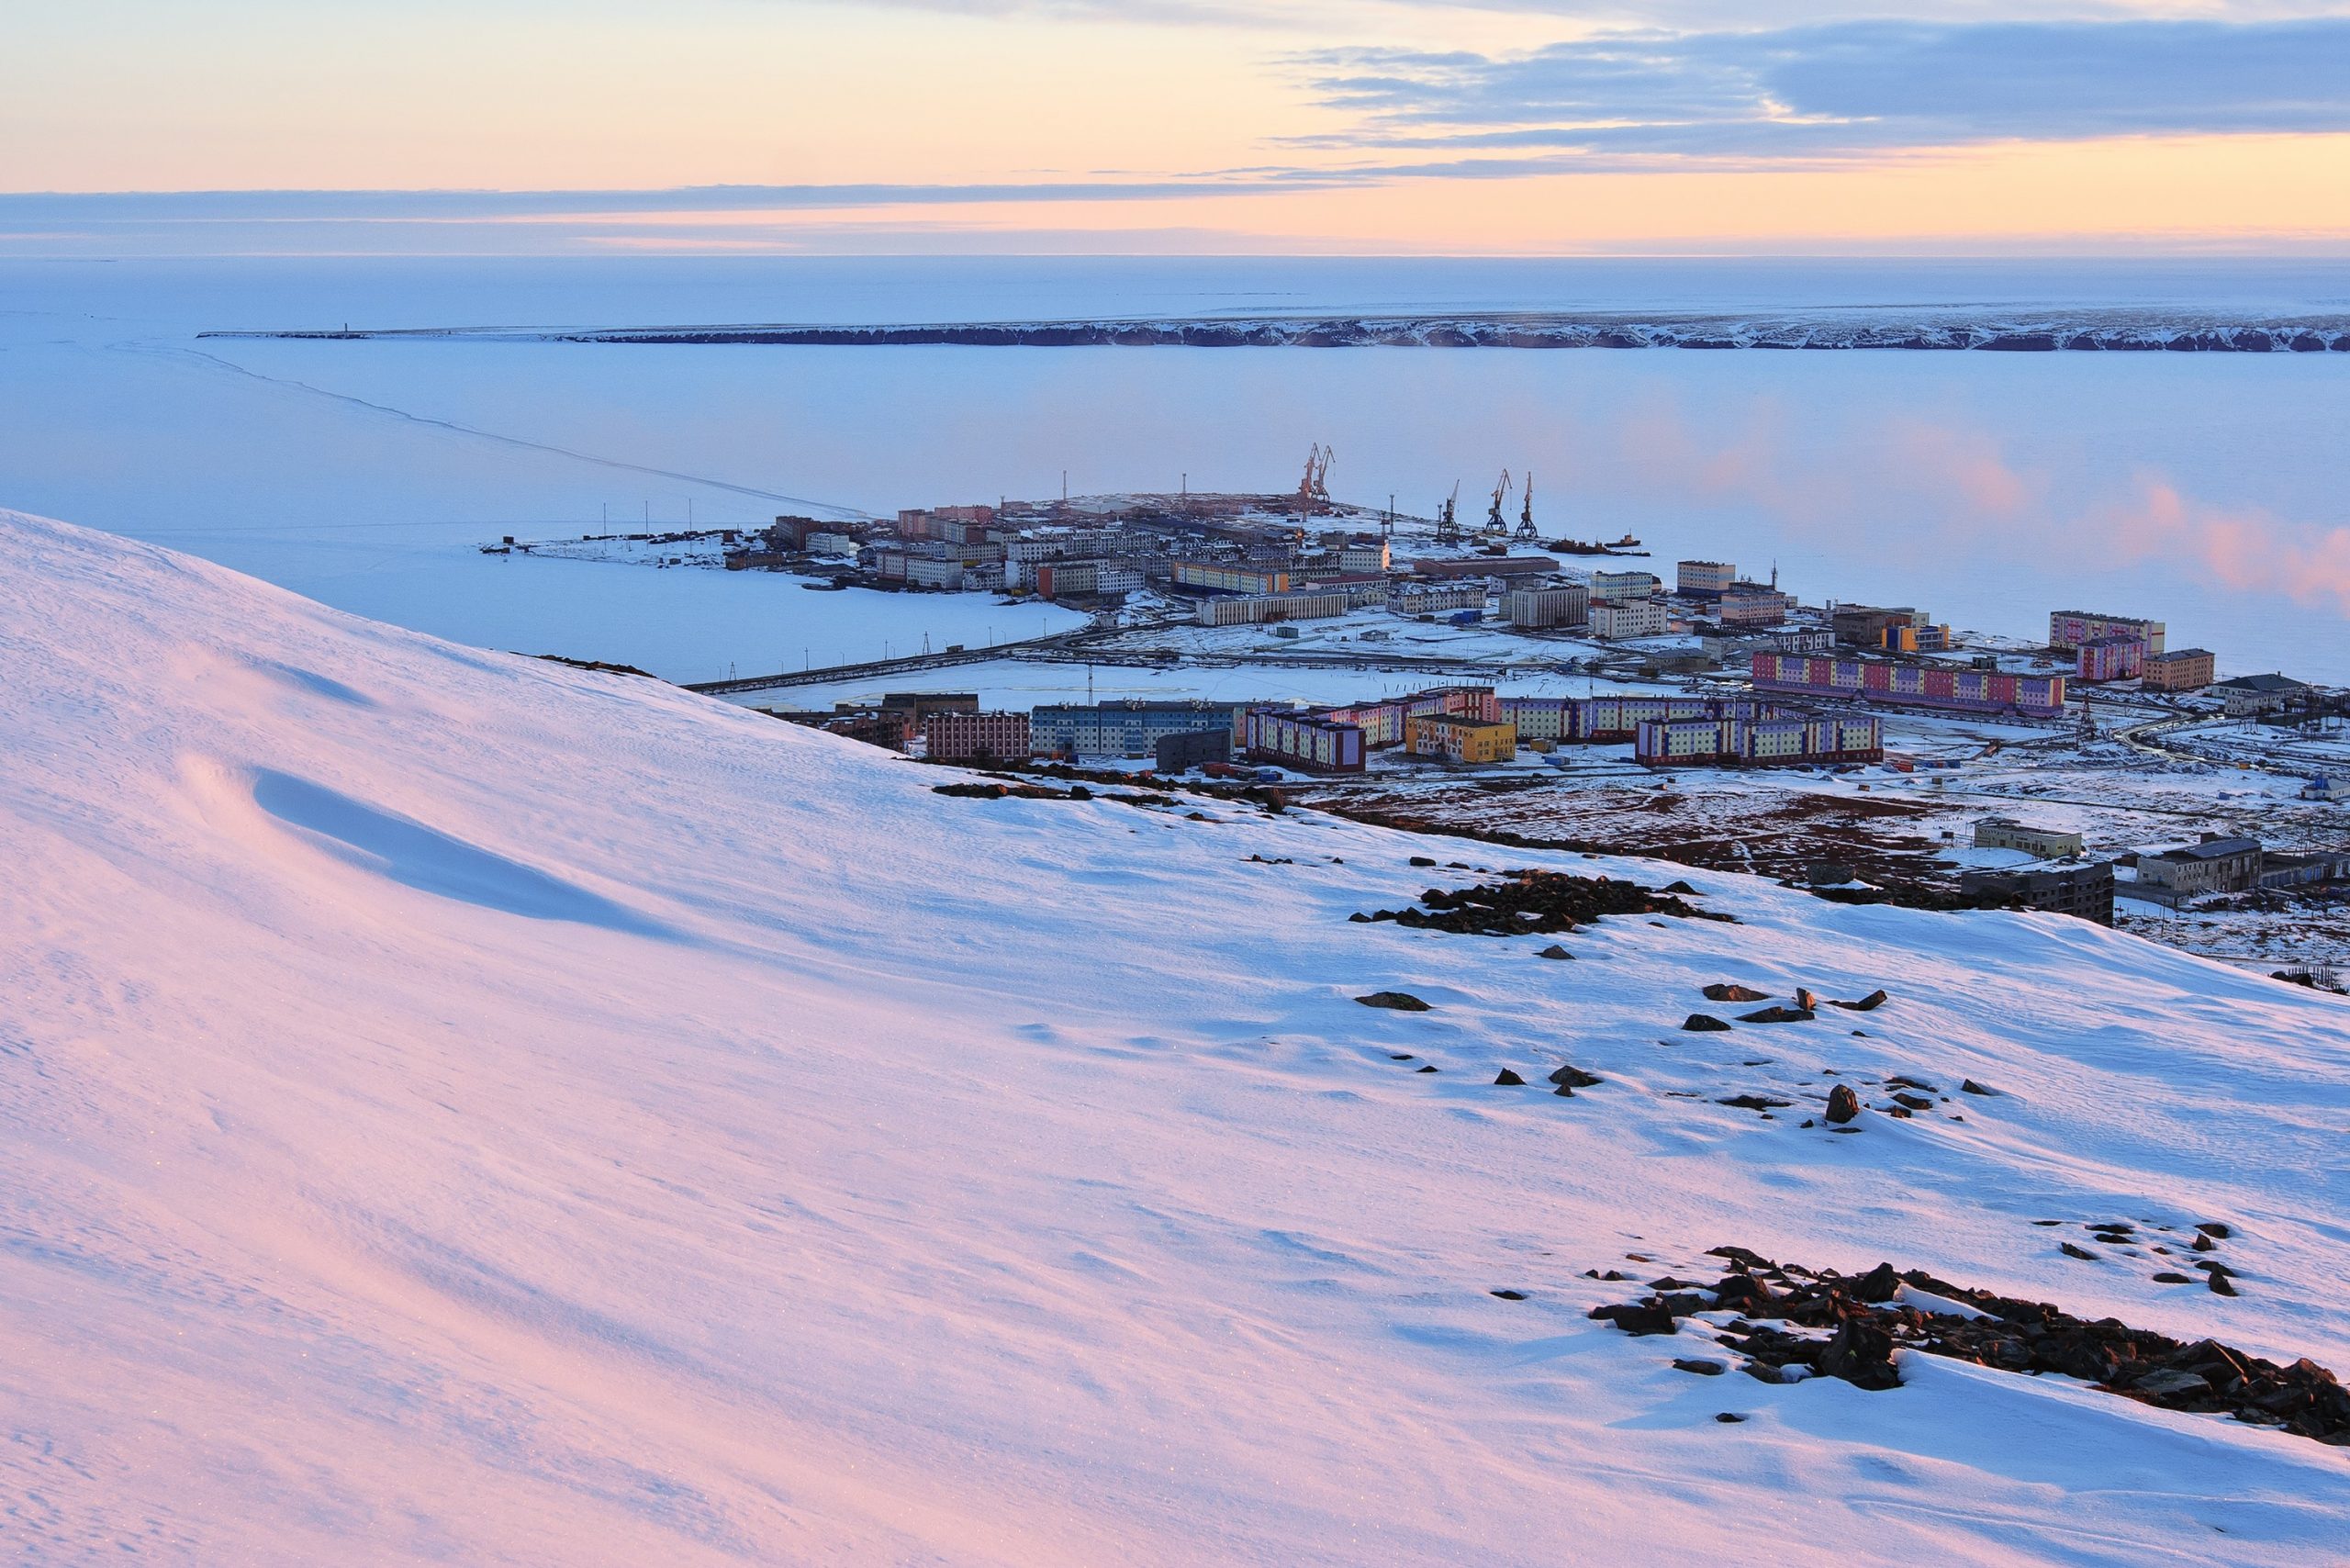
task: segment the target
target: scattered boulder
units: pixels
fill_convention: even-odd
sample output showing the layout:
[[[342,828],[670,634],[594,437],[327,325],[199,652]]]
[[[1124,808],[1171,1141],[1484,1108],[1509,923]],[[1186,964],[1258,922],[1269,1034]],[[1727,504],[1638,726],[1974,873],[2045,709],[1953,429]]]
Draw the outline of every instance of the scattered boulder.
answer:
[[[2235,1296],[2240,1294],[2228,1274],[2214,1272],[2208,1276],[2209,1288],[2213,1294],[2225,1296]]]
[[[1560,960],[1572,960],[1575,956],[1556,943],[1539,952],[1536,956],[1542,958]]]
[[[1702,993],[1707,1000],[1716,1002],[1746,1002],[1767,1001],[1771,995],[1738,983],[1715,983],[1704,986]]]
[[[1913,1112],[1930,1109],[1934,1103],[1928,1097],[1904,1092],[1895,1093],[1893,1097],[1897,1103]]]
[[[2169,1284],[2180,1284],[2192,1282],[2189,1276],[2171,1271],[2165,1271],[2154,1274],[2152,1278],[2154,1282]]]
[[[1995,1096],[1998,1092],[1970,1078],[1963,1079],[1961,1087],[1962,1092],[1981,1096]]]
[[[1437,863],[1433,857],[1415,855],[1409,857],[1408,865],[1416,868],[1434,868]]]
[[[1731,1424],[1742,1423],[1749,1418],[1743,1415],[1730,1412],[1719,1412],[1714,1418],[1718,1423]]]
[[[1637,1337],[1678,1334],[1678,1324],[1673,1314],[1662,1303],[1653,1303],[1625,1305],[1605,1305],[1592,1309],[1588,1316],[1593,1319],[1613,1321],[1619,1329]]]
[[[1571,1088],[1586,1088],[1599,1085],[1605,1081],[1602,1078],[1570,1064],[1562,1064],[1549,1075],[1549,1082]]]
[[[1861,1109],[1857,1094],[1849,1085],[1839,1084],[1832,1089],[1828,1099],[1825,1119],[1835,1126],[1854,1121]]]
[[[1496,1086],[1524,1086],[1527,1081],[1512,1069],[1504,1068],[1494,1081]]]
[[[1552,871],[1525,869],[1504,873],[1506,879],[1454,890],[1430,888],[1419,899],[1427,908],[1372,913],[1372,920],[1390,920],[1408,928],[1490,935],[1516,935],[1572,932],[1608,915],[1660,915],[1734,922],[1729,914],[1699,909],[1681,896],[1605,877],[1587,878]]]
[[[1891,1360],[1894,1343],[1889,1333],[1873,1321],[1857,1316],[1846,1318],[1818,1357],[1817,1366],[1821,1374],[1839,1378],[1867,1390],[1887,1390],[1898,1386],[1900,1380]]]
[[[1857,1001],[1841,1001],[1830,999],[1827,1004],[1846,1010],[1866,1012],[1874,1010],[1889,1000],[1888,993],[1881,988],[1872,991]]]
[[[1815,1015],[1811,1010],[1774,1005],[1740,1016],[1739,1022],[1759,1024],[1811,1021]]]
[[[2060,1242],[2060,1250],[2065,1255],[2078,1260],[2096,1260],[2099,1255],[2095,1252],[2069,1241]]]
[[[1677,879],[1665,885],[1662,891],[1686,896],[1697,896],[1696,890],[1684,879]]]
[[[1718,1361],[1691,1358],[1674,1358],[1673,1364],[1676,1370],[1702,1376],[1720,1376],[1728,1370],[1726,1364]]]
[[[1731,1025],[1726,1022],[1711,1015],[1703,1014],[1690,1014],[1680,1027],[1684,1032],[1721,1032],[1730,1030]]]
[[[1751,1316],[1766,1314],[1776,1300],[1766,1282],[1751,1273],[1733,1273],[1725,1277],[1716,1290],[1716,1301],[1718,1307]]]
[[[2195,1229],[2201,1235],[2218,1241],[2231,1238],[2232,1235],[2232,1227],[2224,1222],[2202,1222],[2196,1225]]]
[[[1515,1302],[1528,1300],[1527,1294],[1514,1289],[1503,1288],[1491,1290],[1488,1294],[1499,1299]]]
[[[1770,1098],[1756,1094],[1742,1094],[1719,1100],[1715,1103],[1726,1106],[1760,1111],[1767,1111],[1793,1106],[1793,1102]]]
[[[1889,1262],[1881,1261],[1876,1267],[1852,1282],[1851,1292],[1854,1298],[1864,1303],[1876,1304],[1889,1302],[1895,1299],[1903,1282]]]
[[[2207,1252],[2216,1249],[2216,1244],[2209,1233],[2199,1231],[2189,1245],[2192,1249],[2199,1252]]]
[[[1431,1004],[1407,991],[1382,991],[1355,998],[1359,1003],[1374,1008],[1409,1012],[1426,1012],[1431,1010]]]
[[[1807,1013],[1815,1013],[1820,1004],[1820,1000],[1817,994],[1807,988],[1798,987],[1795,993],[1795,1002],[1797,1008]]]
[[[1437,1067],[1431,1064],[1423,1066],[1417,1070],[1419,1074],[1436,1073],[1439,1070]]]

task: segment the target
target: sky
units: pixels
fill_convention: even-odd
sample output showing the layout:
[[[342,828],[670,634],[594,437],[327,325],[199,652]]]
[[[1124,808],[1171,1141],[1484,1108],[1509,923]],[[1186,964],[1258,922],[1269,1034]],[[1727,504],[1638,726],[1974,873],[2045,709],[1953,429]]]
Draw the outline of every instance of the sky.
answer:
[[[74,0],[0,1],[0,255],[1008,252],[1598,254],[2338,252],[2350,249],[2350,0],[2025,4],[2020,0]]]

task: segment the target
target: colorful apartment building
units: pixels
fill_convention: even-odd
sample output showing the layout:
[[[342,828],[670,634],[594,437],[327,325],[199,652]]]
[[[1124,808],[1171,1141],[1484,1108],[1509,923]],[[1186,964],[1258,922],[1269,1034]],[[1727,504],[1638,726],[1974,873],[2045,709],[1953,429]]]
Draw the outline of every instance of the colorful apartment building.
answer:
[[[1751,679],[1755,691],[1989,713],[2018,713],[2043,718],[2062,715],[2065,692],[2065,676],[2033,676],[1852,657],[1758,652],[1751,655]]]
[[[1516,734],[1513,723],[1441,713],[1426,713],[1410,716],[1406,723],[1406,749],[1415,756],[1467,765],[1505,763],[1516,758]]]
[[[1750,719],[1652,721],[1640,723],[1635,740],[1635,760],[1648,767],[1759,767],[1880,762],[1884,756],[1882,720],[1875,715],[1833,714]]]
[[[1176,562],[1171,566],[1171,579],[1177,587],[1214,593],[1261,595],[1287,593],[1292,587],[1291,575],[1285,568],[1209,562]]]
[[[2139,678],[2143,674],[2147,649],[2144,642],[2135,636],[2095,638],[2080,644],[2076,649],[2076,678],[2085,683],[2097,683]]]
[[[2172,691],[2199,690],[2212,684],[2216,678],[2214,655],[2207,649],[2192,648],[2145,655],[2142,675],[2144,689],[2151,690]]]
[[[2076,610],[2058,610],[2050,612],[2049,647],[2059,652],[2071,652],[2090,642],[2117,637],[2135,637],[2143,642],[2149,655],[2165,652],[2165,622]]]
[[[1729,563],[1696,560],[1683,560],[1676,565],[1676,593],[1684,598],[1717,599],[1729,591],[1738,580],[1736,566]]]
[[[1193,613],[1197,624],[1209,627],[1336,617],[1347,614],[1354,602],[1348,588],[1339,588],[1327,590],[1275,594],[1223,595],[1201,599]]]
[[[1363,731],[1359,725],[1338,722],[1315,711],[1259,708],[1248,710],[1243,718],[1243,746],[1250,759],[1310,772],[1358,773],[1365,770],[1367,754]]]
[[[929,716],[924,728],[927,756],[935,761],[966,762],[1024,760],[1032,755],[1030,714],[1023,712],[934,712]]]
[[[1591,573],[1589,593],[1595,604],[1604,601],[1646,600],[1662,590],[1662,580],[1652,573],[1634,570],[1603,571]]]

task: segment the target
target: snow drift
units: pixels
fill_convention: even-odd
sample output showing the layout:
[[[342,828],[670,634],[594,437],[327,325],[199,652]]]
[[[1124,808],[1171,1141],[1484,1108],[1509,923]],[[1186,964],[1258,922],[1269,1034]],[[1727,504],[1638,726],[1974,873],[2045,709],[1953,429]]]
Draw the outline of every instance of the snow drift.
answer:
[[[1891,1261],[2170,1332],[2350,1366],[2342,1258],[2350,1034],[2344,1004],[2053,916],[1958,916],[1830,905],[1746,878],[1691,875],[1702,901],[1739,923],[1618,918],[1565,938],[1578,962],[1539,961],[1538,942],[1348,922],[1471,873],[1409,867],[1431,841],[1301,814],[934,795],[940,772],[654,684],[462,648],[338,614],[190,558],[0,513],[1,1098],[10,1178],[0,1188],[0,1531],[23,1561],[326,1562],[1630,1562],[1718,1552],[1756,1562],[2308,1562],[2350,1535],[2350,1468],[2340,1450],[2221,1420],[2157,1412],[2072,1383],[1913,1360],[1891,1393],[1675,1372],[1695,1338],[1631,1338],[1584,1315],[1624,1292],[1583,1271],[1665,1270],[1723,1242],[1850,1269]],[[2066,1258],[2039,1218],[2229,1223],[2240,1298],[2154,1282],[2143,1257]],[[1842,1080],[1974,1078],[1998,1090],[1844,1137],[1717,1102],[1746,1092],[1814,1104]],[[1894,998],[1875,1013],[1694,1036],[1674,1028],[1714,980]],[[1446,844],[1438,858],[1664,879],[1679,870]],[[1570,1058],[1605,1081],[1559,1099],[1540,1076]],[[1427,998],[1426,1014],[1357,1006],[1381,988]]]

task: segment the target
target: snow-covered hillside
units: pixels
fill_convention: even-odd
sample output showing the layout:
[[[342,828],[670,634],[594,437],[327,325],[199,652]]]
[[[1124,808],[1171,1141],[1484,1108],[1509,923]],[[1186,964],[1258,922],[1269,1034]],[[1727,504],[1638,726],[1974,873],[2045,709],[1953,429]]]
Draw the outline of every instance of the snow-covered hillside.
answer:
[[[1624,917],[1550,945],[1348,921],[1476,877],[1408,857],[1669,879],[1675,869],[1432,842],[1293,812],[935,795],[942,772],[653,684],[465,649],[345,617],[198,562],[53,523],[0,515],[0,1544],[26,1562],[2316,1562],[2350,1541],[2350,1456],[2300,1437],[2143,1406],[2076,1383],[1908,1356],[1897,1391],[1677,1372],[1702,1336],[1632,1338],[1584,1314],[1627,1294],[1583,1271],[1689,1270],[1722,1243],[1841,1270],[1887,1260],[2177,1335],[2349,1369],[2350,1006],[2065,919],[1839,907],[1742,877],[1689,878],[1734,923]],[[2240,1296],[2151,1281],[2159,1262],[2112,1248],[2076,1260],[2042,1219],[2227,1224]],[[1848,1135],[1800,1125],[1834,1070],[1997,1088]],[[1876,1013],[1681,1034],[1707,981],[1893,997]],[[1606,1081],[1561,1099],[1541,1079],[1568,1059]],[[1357,1006],[1382,988],[1427,998],[1424,1014]],[[1745,1092],[1796,1102],[1773,1117],[1716,1103]]]

